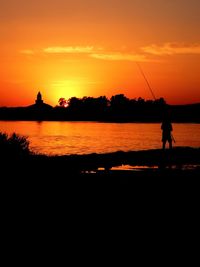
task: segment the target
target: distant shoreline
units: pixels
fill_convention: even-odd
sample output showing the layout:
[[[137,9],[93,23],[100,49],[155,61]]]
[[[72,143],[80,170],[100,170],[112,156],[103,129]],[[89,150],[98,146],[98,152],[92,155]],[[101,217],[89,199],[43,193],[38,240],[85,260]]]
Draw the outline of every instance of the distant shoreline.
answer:
[[[18,118],[20,119],[12,118],[1,118],[0,116],[0,121],[12,121],[16,122],[20,121],[35,122],[89,122],[108,123],[161,123],[162,120],[123,120],[93,120],[81,119],[83,120],[70,119],[66,120],[62,119],[38,119],[36,118],[32,119],[28,119]],[[182,119],[180,120],[171,120],[172,123],[192,123],[199,124],[200,122],[200,117],[197,121],[197,119],[191,120],[193,119],[187,120]]]
[[[26,107],[0,107],[0,120],[21,121],[80,121],[113,122],[125,123],[134,122],[154,123],[162,121],[164,116],[169,112],[171,121],[179,123],[200,123],[200,103],[184,105],[170,105],[160,102],[136,101],[132,103],[131,100],[126,100],[128,103],[118,103],[112,106],[99,106],[95,104],[97,100],[93,99],[94,103],[90,103],[90,98],[87,99],[90,104],[85,104],[84,100],[79,100],[81,103],[66,108],[61,106],[51,107],[43,102],[41,105],[33,105]]]
[[[39,122],[37,123],[46,122],[87,122],[85,123],[89,122],[104,123],[120,123],[124,124],[129,123],[141,123],[149,124],[154,123],[159,124],[162,122],[160,121],[147,121],[143,120],[137,121],[109,121],[91,120],[34,120],[36,119],[31,120],[25,119],[27,120],[19,119],[1,119],[0,117],[0,122],[7,122],[5,121],[14,122]],[[198,122],[197,120],[183,121],[184,120],[178,121],[172,120],[172,123],[182,124],[200,124],[200,119]]]

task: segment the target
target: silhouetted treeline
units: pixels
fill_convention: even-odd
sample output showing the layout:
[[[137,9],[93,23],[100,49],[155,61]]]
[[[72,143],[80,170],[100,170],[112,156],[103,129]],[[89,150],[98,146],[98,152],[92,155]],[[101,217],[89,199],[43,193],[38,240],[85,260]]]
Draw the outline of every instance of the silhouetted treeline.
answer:
[[[50,108],[49,105],[38,107],[34,105],[28,107],[12,108],[0,108],[0,120],[61,120],[72,121],[76,120],[83,121],[96,121],[119,122],[160,122],[162,119],[165,112],[170,110],[170,113],[172,121],[183,122],[200,122],[199,114],[200,110],[200,104],[186,105],[168,105],[163,97],[155,100],[146,100],[140,97],[136,99],[130,99],[122,94],[112,96],[109,100],[106,96],[101,96],[96,98],[92,97],[85,97],[81,98],[73,97],[67,100],[60,98],[58,106]]]

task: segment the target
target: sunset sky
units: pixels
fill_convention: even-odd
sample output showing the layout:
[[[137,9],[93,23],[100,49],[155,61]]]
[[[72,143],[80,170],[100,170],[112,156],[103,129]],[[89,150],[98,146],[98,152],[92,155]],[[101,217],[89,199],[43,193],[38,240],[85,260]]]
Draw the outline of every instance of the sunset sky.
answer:
[[[54,106],[58,104],[59,98],[63,97],[67,99],[74,96],[78,97],[89,96],[96,97],[105,95],[109,98],[113,95],[121,93],[130,98],[142,97],[146,99],[153,99],[150,91],[136,64],[138,62],[142,68],[152,88],[156,98],[164,97],[168,104],[183,104],[200,102],[200,0],[81,0],[0,0],[0,56],[1,60],[0,69],[0,106],[26,106],[34,103],[38,90],[42,93],[44,102]]]

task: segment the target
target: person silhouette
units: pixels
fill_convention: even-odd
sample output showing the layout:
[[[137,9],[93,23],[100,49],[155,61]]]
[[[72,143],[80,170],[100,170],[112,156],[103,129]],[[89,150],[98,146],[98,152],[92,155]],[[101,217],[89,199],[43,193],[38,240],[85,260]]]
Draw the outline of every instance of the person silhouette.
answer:
[[[169,144],[169,148],[172,149],[172,136],[171,132],[173,131],[173,128],[169,118],[166,117],[162,122],[161,126],[162,132],[162,141],[163,145],[162,148],[165,149],[166,143],[167,141]]]

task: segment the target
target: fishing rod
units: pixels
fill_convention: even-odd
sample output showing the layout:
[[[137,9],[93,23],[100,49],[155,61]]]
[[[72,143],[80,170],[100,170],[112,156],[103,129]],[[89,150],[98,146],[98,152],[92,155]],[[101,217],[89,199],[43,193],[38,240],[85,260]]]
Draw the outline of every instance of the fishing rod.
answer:
[[[141,66],[137,61],[136,64],[137,65],[139,70],[140,70],[140,72],[142,75],[144,79],[145,80],[148,87],[151,93],[151,95],[152,95],[154,100],[156,100],[155,94],[154,93],[148,81],[146,76],[145,76],[144,72],[141,67]],[[175,143],[176,142],[174,137],[171,132],[171,137],[173,142]]]
[[[156,100],[155,94],[154,94],[152,89],[143,71],[139,63],[137,61],[136,64],[137,65],[139,70],[140,70],[140,72],[142,75],[147,84],[148,87],[152,95],[154,100]]]

